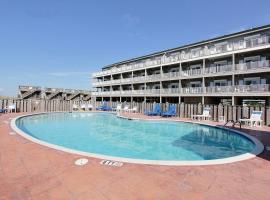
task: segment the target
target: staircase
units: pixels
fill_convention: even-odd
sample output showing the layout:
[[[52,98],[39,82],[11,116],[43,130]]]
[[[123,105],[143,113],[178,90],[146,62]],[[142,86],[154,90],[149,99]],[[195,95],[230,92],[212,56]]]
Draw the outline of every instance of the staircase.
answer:
[[[67,96],[67,100],[72,100],[76,97],[81,94],[81,92],[77,92],[73,94],[68,97]]]
[[[21,98],[24,99],[25,99],[36,92],[38,90],[31,90],[26,92],[22,94],[21,93]]]
[[[91,98],[91,94],[89,94],[83,97],[84,102],[85,101],[89,101]]]
[[[56,91],[55,93],[51,93],[51,94],[47,96],[47,99],[51,100],[52,99],[59,94],[63,92],[61,91]]]

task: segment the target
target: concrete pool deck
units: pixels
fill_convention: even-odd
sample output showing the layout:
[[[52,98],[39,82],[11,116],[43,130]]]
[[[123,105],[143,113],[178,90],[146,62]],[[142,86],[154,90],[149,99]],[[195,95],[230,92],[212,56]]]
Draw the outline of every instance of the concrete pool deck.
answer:
[[[101,159],[89,158],[89,163],[84,166],[78,166],[74,165],[74,161],[83,157],[78,155],[63,152],[39,145],[23,138],[12,130],[9,123],[10,119],[23,114],[5,114],[0,116],[0,199],[92,199],[126,199],[157,199],[161,200],[166,199],[175,199],[179,200],[184,199],[243,199],[247,200],[260,199],[267,199],[270,195],[269,187],[270,183],[270,151],[265,148],[264,152],[255,158],[229,164],[205,166],[161,166],[143,165],[124,163],[123,167],[116,167],[100,165]],[[270,146],[270,128],[268,127],[250,129],[249,127],[243,127],[243,131],[257,138],[266,146]],[[125,114],[129,117],[140,118],[146,118],[142,115],[136,114]],[[211,122],[211,124],[219,125],[220,124]]]

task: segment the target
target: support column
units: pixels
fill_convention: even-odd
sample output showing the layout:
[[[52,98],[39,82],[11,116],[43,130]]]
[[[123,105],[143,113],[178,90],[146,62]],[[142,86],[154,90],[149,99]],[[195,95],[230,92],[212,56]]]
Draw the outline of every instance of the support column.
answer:
[[[205,103],[205,98],[206,97],[202,96],[202,105],[206,104]]]
[[[205,70],[205,59],[203,59],[203,66],[202,73],[203,77],[202,81],[203,93],[206,93],[205,80],[204,74]]]
[[[232,54],[232,72],[236,71],[235,70],[235,54]],[[233,72],[232,77],[232,86],[235,86],[235,76]]]
[[[235,96],[232,96],[232,106],[234,106],[236,102],[234,101],[236,101]]]
[[[163,88],[162,84],[163,72],[163,68],[161,65],[160,69],[160,73],[161,77],[160,82],[160,104],[162,101],[162,96]]]

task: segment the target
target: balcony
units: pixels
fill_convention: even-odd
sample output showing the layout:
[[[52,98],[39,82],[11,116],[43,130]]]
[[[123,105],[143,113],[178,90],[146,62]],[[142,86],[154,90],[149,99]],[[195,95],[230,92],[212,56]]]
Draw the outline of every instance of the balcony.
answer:
[[[165,64],[172,63],[189,60],[190,59],[194,59],[218,54],[251,48],[253,48],[268,45],[270,44],[270,37],[266,35],[263,35],[258,37],[249,39],[245,39],[243,38],[237,41],[230,41],[202,46],[201,47],[189,50],[185,50],[173,53],[168,55],[152,57],[151,59],[143,60],[139,62],[121,65],[113,68],[99,72],[93,74],[93,77],[98,77],[108,75],[115,73],[119,73],[127,71],[142,69],[153,66],[157,66],[161,64]]]
[[[177,96],[182,94],[183,95],[190,95],[195,94],[193,95],[200,94],[198,95],[207,94],[215,94],[213,95],[222,94],[226,95],[241,94],[254,94],[258,95],[259,94],[263,94],[268,95],[269,92],[270,94],[270,85],[268,84],[256,84],[252,85],[247,85],[225,86],[221,86],[201,87],[197,87],[175,88],[151,89],[143,90],[125,90],[119,91],[121,90],[113,91],[105,91],[93,92],[93,95],[99,95],[103,96],[106,95],[110,96],[117,95],[125,95],[129,96],[134,95],[154,95],[158,96],[162,95],[166,95],[168,94]]]
[[[161,74],[153,74],[151,75],[147,75],[146,78],[147,81],[159,81],[161,78]]]
[[[180,92],[179,88],[164,88],[161,90],[161,94],[166,94],[164,95],[169,94],[173,94],[178,95]]]
[[[180,77],[180,73],[178,72],[170,72],[168,73],[163,73],[162,76],[163,79],[172,79],[179,78]]]
[[[262,69],[266,69],[270,68],[270,60],[266,60],[262,61],[258,61],[245,63],[236,64],[235,69],[235,71],[244,71],[253,70]]]
[[[232,70],[232,65],[223,65],[219,66],[216,66],[206,67],[204,73],[205,74],[214,74],[227,72],[231,72]]]
[[[145,80],[145,76],[139,76],[137,77],[133,77],[132,81],[133,79],[133,83],[140,82],[145,82],[146,78]]]
[[[195,69],[185,70],[181,72],[181,76],[185,77],[196,76],[202,75],[203,69],[202,71],[202,67],[201,69]]]
[[[188,87],[186,88],[181,88],[181,93],[186,94],[194,94],[203,93],[203,87]]]

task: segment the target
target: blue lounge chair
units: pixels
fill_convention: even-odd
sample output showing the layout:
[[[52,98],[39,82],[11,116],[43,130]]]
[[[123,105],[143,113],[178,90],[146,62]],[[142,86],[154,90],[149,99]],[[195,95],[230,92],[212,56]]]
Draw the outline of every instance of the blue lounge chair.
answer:
[[[168,111],[166,112],[164,112],[160,115],[163,117],[169,117],[176,116],[176,106],[174,105],[169,105]]]
[[[7,109],[0,109],[0,113],[6,113],[7,111]]]
[[[103,102],[103,104],[101,106],[97,107],[97,110],[106,111],[112,111],[112,109],[108,104],[107,102]]]
[[[146,110],[145,115],[152,116],[156,116],[161,115],[162,111],[161,106],[160,104],[155,104],[153,111],[147,111]]]

